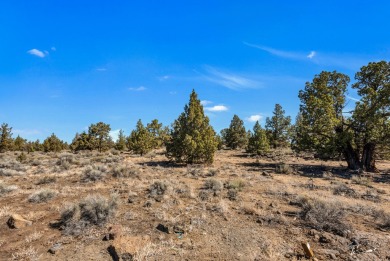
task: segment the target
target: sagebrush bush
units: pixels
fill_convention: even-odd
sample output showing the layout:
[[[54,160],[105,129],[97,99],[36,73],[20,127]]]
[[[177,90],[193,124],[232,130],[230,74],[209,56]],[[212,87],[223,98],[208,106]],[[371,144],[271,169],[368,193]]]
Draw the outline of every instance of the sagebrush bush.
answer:
[[[155,181],[149,188],[149,195],[152,197],[163,195],[164,195],[166,191],[168,188],[168,184],[165,182],[159,181]]]
[[[112,169],[112,176],[118,178],[122,177],[126,178],[129,177],[138,177],[139,173],[139,170],[134,167],[126,166],[120,166]]]
[[[221,181],[212,178],[205,180],[203,187],[204,189],[212,191],[214,193],[214,197],[215,196],[221,192],[223,188],[223,185]]]
[[[333,194],[335,195],[339,195],[351,197],[356,197],[358,196],[357,192],[353,189],[349,187],[344,184],[341,184],[337,186],[333,189]]]
[[[109,199],[103,196],[99,195],[91,195],[77,203],[69,205],[62,211],[60,221],[64,234],[72,235],[76,235],[82,233],[85,228],[93,225],[97,226],[101,226],[105,224],[110,218],[114,216],[118,206],[118,199],[116,195],[113,196]]]
[[[88,166],[84,171],[84,173],[81,179],[82,182],[93,182],[98,181],[104,178],[106,174],[107,170],[108,169],[104,166],[100,165],[95,165],[91,166]]]
[[[275,172],[281,174],[289,174],[293,172],[293,170],[291,166],[285,163],[281,163],[277,164],[275,168]]]
[[[38,191],[37,191],[32,194],[28,197],[28,201],[34,203],[38,203],[47,202],[52,199],[56,196],[58,192],[54,190],[48,189],[43,189]]]
[[[4,195],[18,189],[19,188],[15,185],[8,185],[6,184],[1,181],[0,182],[0,196]]]
[[[382,210],[380,210],[375,212],[375,218],[377,222],[379,227],[382,229],[386,230],[390,230],[390,214]]]
[[[228,189],[232,189],[240,191],[246,186],[246,182],[244,180],[240,179],[236,179],[236,180],[229,181],[229,182],[225,184],[225,187]]]
[[[309,200],[305,199],[302,203],[302,209],[300,213],[300,217],[305,221],[308,226],[318,230],[321,230],[336,234],[341,236],[345,236],[350,227],[345,221],[345,211],[342,207],[341,204],[322,201],[313,199]]]
[[[40,185],[54,183],[56,182],[56,177],[52,176],[44,176],[43,178],[39,179],[36,183],[36,185]]]

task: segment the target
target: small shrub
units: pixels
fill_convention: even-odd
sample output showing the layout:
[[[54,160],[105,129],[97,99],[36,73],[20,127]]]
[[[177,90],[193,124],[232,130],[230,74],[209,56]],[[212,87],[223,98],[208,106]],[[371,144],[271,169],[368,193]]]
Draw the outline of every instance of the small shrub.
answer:
[[[132,177],[138,177],[139,173],[139,169],[138,171],[135,167],[122,166],[120,167],[115,167],[112,171],[112,176],[118,178],[125,177],[123,178]]]
[[[209,198],[209,192],[204,190],[200,190],[198,195],[201,201],[207,201]]]
[[[351,181],[355,184],[361,185],[364,186],[371,187],[371,179],[367,177],[359,176],[356,175],[351,177]]]
[[[305,221],[307,225],[315,229],[319,230],[323,230],[329,232],[334,233],[341,236],[345,236],[347,232],[350,227],[345,221],[345,212],[341,205],[336,203],[332,203],[319,200],[312,199],[302,203],[302,210],[300,213],[300,217]]]
[[[349,187],[344,184],[341,184],[337,186],[333,189],[333,194],[336,195],[340,195],[350,197],[356,197],[358,196],[357,192],[353,189]]]
[[[240,191],[246,186],[246,182],[244,180],[240,179],[235,179],[237,180],[230,181],[224,186],[228,189],[232,189]]]
[[[385,212],[382,210],[378,211],[376,211],[375,216],[375,218],[378,224],[379,228],[383,229],[384,230],[390,230],[390,214]]]
[[[10,177],[13,176],[20,175],[21,173],[15,170],[11,169],[0,169],[0,176]]]
[[[36,185],[40,185],[54,183],[56,182],[56,177],[52,176],[44,176],[44,177],[37,181]]]
[[[149,195],[152,197],[163,195],[164,195],[167,189],[168,189],[168,185],[164,182],[160,181],[156,181],[150,186],[149,191]]]
[[[17,160],[22,163],[26,162],[27,160],[27,156],[23,151],[22,153],[18,155]]]
[[[204,183],[203,187],[204,189],[214,191],[212,192],[216,193],[220,192],[223,188],[223,183],[218,180],[211,178],[207,180]]]
[[[98,181],[104,178],[106,174],[104,173],[107,171],[106,167],[93,165],[92,167],[88,167],[85,169],[84,174],[81,180],[83,182],[93,182]]]
[[[18,189],[19,188],[15,185],[8,185],[0,181],[0,196],[4,195]]]
[[[115,213],[118,206],[118,200],[116,196],[114,196],[108,199],[100,195],[93,195],[87,197],[79,202],[79,203],[68,205],[65,209],[61,214],[60,222],[63,229],[63,233],[69,235],[77,235],[82,233],[84,229],[88,227],[93,225],[97,226],[101,226],[105,224]]]
[[[227,195],[228,199],[232,201],[236,201],[238,197],[238,191],[235,189],[229,189],[227,193]]]
[[[49,189],[43,189],[36,192],[35,192],[29,196],[28,201],[34,203],[38,203],[47,202],[52,199],[57,195],[57,191],[56,191]]]
[[[289,174],[293,172],[293,170],[291,166],[285,163],[279,163],[281,164],[277,164],[275,168],[275,172],[281,174]]]

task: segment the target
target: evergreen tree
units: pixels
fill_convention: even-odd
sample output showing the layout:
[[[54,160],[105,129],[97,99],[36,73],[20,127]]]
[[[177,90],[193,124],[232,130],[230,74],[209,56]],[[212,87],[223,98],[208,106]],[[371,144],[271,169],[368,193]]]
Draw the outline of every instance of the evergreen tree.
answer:
[[[93,145],[91,141],[91,137],[86,132],[82,132],[81,134],[76,133],[75,137],[73,139],[71,144],[70,145],[70,149],[74,151],[87,150],[93,150]]]
[[[102,122],[99,122],[95,124],[91,124],[89,127],[88,134],[90,139],[89,139],[93,149],[97,149],[100,152],[109,149],[110,145],[111,137],[110,139],[109,133],[111,129],[109,124],[106,124]]]
[[[236,115],[234,115],[232,120],[228,129],[224,130],[221,134],[224,135],[223,138],[225,140],[226,146],[232,149],[242,148],[246,146],[248,141],[246,132],[243,121]]]
[[[158,122],[157,118],[151,121],[153,122],[147,124],[147,129],[148,131],[151,135],[153,139],[152,144],[152,146],[155,150],[157,148],[161,148],[163,145],[167,135],[167,129],[165,128],[163,128],[163,124]]]
[[[259,155],[260,155],[268,151],[270,147],[266,132],[264,129],[262,129],[258,121],[257,121],[254,126],[253,130],[253,134],[250,136],[247,149],[247,152],[252,153]]]
[[[169,159],[173,159],[177,162],[184,162],[189,164],[196,163],[212,163],[217,146],[216,134],[212,127],[210,126],[208,117],[204,115],[204,111],[195,91],[193,90],[190,96],[189,104],[184,106],[184,112],[173,122],[170,138],[166,143],[166,154]]]
[[[151,151],[153,148],[154,143],[153,142],[153,136],[143,124],[141,120],[139,119],[136,126],[136,129],[132,131],[129,137],[128,138],[128,144],[129,150],[133,151],[133,153],[143,155]]]
[[[27,143],[26,139],[21,138],[19,135],[14,139],[13,144],[13,150],[18,151],[22,151],[26,150],[27,144]]]
[[[12,136],[12,127],[8,127],[8,124],[4,123],[1,125],[0,132],[0,152],[4,152],[10,150],[12,147],[12,141],[13,143]]]
[[[291,116],[285,116],[285,112],[280,104],[276,104],[273,112],[273,116],[271,118],[267,117],[266,120],[265,128],[267,132],[269,141],[270,141],[270,145],[274,148],[283,147],[287,147],[289,143],[290,138],[291,126]]]
[[[126,142],[126,137],[123,130],[121,129],[119,132],[118,138],[115,145],[115,149],[119,150],[120,151],[126,150],[127,147]]]
[[[53,132],[52,135],[44,140],[43,145],[43,150],[46,152],[58,152],[64,149],[64,144]]]

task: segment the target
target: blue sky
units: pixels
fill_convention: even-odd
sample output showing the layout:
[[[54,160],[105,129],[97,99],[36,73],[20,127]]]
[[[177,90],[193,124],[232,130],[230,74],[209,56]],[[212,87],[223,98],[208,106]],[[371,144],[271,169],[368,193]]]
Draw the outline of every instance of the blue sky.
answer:
[[[390,2],[385,1],[162,1],[10,1],[0,1],[0,122],[5,122],[13,127],[14,138],[18,134],[30,140],[46,138],[53,132],[62,139],[70,142],[76,132],[81,132],[92,123],[102,121],[110,124],[113,130],[123,129],[128,135],[140,117],[145,124],[155,118],[169,126],[182,111],[192,89],[196,90],[216,131],[228,126],[234,113],[243,119],[247,128],[252,128],[256,118],[264,125],[265,117],[271,116],[275,103],[280,103],[289,115],[294,119],[299,109],[298,91],[304,87],[304,83],[323,70],[343,72],[350,75],[352,83],[355,72],[371,61],[390,60],[390,38],[389,29]],[[349,93],[351,107],[359,96],[351,89]]]

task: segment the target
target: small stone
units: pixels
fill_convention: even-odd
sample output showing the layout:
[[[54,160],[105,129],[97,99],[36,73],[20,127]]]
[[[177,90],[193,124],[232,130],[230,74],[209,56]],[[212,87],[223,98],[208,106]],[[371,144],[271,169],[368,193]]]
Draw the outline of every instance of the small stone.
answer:
[[[25,218],[18,214],[12,214],[9,218],[7,222],[7,225],[12,229],[24,228],[25,227],[30,226],[32,225],[32,221],[26,220]]]
[[[322,243],[331,243],[332,241],[331,237],[328,235],[324,233],[325,234],[322,234],[319,238],[319,242]]]
[[[275,202],[271,202],[269,206],[273,208],[277,207],[277,204]]]
[[[159,225],[155,228],[158,230],[165,233],[169,234],[169,230],[168,226],[164,226],[163,224],[157,224]]]
[[[329,254],[329,258],[333,260],[336,260],[337,258],[335,254],[334,253],[330,253],[332,254]]]
[[[55,243],[48,251],[49,253],[54,254],[59,250],[62,248],[62,244],[60,243]]]
[[[114,240],[111,245],[107,249],[113,260],[131,261],[134,260],[134,255],[143,247],[149,242],[150,242],[150,237],[146,236],[141,237],[137,237],[125,235],[121,235],[114,239]]]

